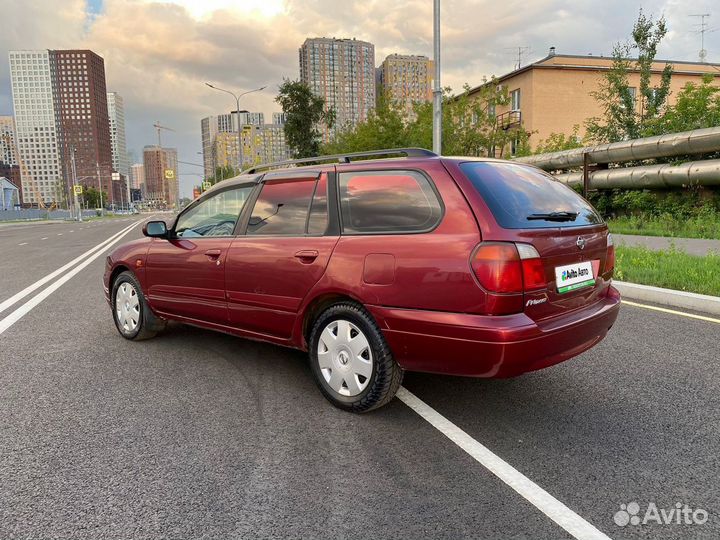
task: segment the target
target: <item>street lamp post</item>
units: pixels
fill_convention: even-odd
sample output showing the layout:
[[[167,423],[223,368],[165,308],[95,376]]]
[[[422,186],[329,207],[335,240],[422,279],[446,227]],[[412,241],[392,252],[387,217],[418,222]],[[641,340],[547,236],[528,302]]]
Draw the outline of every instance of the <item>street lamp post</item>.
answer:
[[[103,202],[101,178],[100,175],[99,162],[96,162],[96,171],[99,189],[100,205],[101,216],[104,216],[104,207]]]
[[[82,223],[82,209],[79,204],[78,195],[76,190],[76,186],[78,181],[76,174],[75,153],[75,148],[73,145],[71,148],[71,164],[73,180],[73,185],[74,205],[77,212],[77,220]]]
[[[235,93],[225,89],[220,88],[206,82],[205,84],[209,87],[216,90],[230,94],[236,101],[237,122],[238,152],[238,173],[242,171],[243,167],[243,154],[242,135],[240,119],[240,109],[239,104],[240,98],[250,93],[264,90],[266,86],[261,87],[253,90],[247,91],[237,95]]]
[[[433,151],[437,154],[442,154],[442,93],[440,77],[441,73],[440,44],[440,0],[434,0],[434,66],[435,70],[434,79],[433,104]]]

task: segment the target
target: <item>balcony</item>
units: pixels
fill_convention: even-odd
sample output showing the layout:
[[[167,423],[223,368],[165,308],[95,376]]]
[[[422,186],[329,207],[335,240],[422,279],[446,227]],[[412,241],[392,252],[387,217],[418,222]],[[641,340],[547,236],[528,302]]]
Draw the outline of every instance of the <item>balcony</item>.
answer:
[[[500,114],[496,116],[496,127],[505,130],[512,128],[517,127],[521,124],[521,110],[512,110]]]

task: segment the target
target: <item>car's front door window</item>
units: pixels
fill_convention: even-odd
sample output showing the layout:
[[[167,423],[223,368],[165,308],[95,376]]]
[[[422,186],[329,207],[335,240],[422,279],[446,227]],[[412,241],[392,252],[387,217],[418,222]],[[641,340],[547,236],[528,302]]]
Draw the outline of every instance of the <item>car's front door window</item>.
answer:
[[[220,192],[216,195],[201,202],[186,212],[180,215],[175,226],[175,234],[179,237],[207,237],[232,236],[241,211],[254,186],[246,186]]]

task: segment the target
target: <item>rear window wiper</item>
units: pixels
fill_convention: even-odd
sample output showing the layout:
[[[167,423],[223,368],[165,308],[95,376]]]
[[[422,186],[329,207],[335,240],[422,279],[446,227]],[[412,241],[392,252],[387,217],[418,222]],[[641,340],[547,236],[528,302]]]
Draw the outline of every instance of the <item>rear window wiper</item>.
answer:
[[[575,221],[579,214],[579,212],[556,211],[557,212],[543,213],[536,213],[528,215],[526,219],[529,220],[536,220],[555,221],[560,222],[571,221]]]

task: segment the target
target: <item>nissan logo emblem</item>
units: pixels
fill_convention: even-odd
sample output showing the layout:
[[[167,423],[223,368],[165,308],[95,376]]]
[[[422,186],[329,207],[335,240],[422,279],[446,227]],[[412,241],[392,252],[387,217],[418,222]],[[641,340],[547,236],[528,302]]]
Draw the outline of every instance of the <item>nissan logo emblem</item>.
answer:
[[[584,249],[586,245],[586,241],[582,237],[578,237],[576,243],[577,247],[581,250],[583,250]]]

